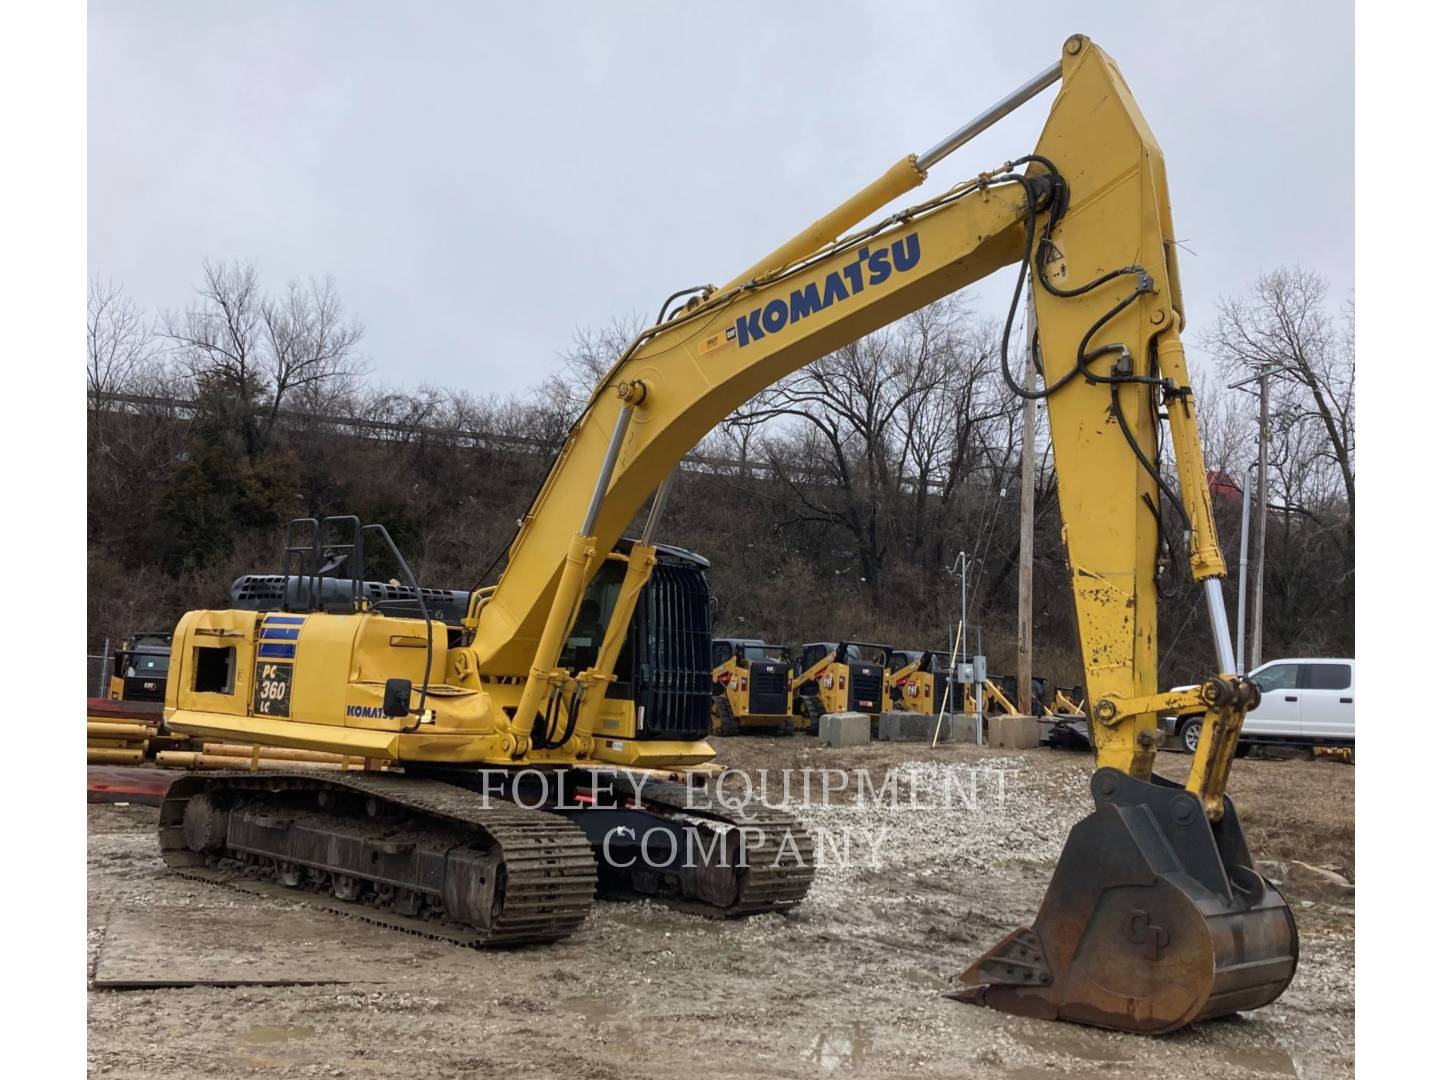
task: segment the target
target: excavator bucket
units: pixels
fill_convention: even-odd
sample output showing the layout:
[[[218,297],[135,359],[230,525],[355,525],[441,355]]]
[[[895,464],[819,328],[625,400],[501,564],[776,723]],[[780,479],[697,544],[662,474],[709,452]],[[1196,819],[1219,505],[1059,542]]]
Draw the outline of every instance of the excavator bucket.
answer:
[[[1144,782],[1104,767],[1091,779],[1096,809],[1072,829],[1033,927],[1014,930],[959,977],[966,988],[950,996],[1018,1015],[1070,1021],[1134,1033],[1161,1034],[1200,1020],[1264,1006],[1279,997],[1293,977],[1299,953],[1293,915],[1277,890],[1254,870],[1235,812],[1227,797],[1221,821],[1208,822],[1198,797],[1160,777]]]

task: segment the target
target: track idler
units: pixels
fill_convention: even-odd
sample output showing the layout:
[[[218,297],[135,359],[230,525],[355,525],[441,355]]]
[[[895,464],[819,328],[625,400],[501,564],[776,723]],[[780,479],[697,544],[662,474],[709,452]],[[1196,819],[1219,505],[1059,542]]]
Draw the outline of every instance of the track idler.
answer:
[[[1294,976],[1299,944],[1292,914],[1278,891],[1255,871],[1232,805],[1227,797],[1221,821],[1210,823],[1197,796],[1166,780],[1138,781],[1113,768],[1098,769],[1091,782],[1097,809],[1072,829],[1033,927],[1014,930],[963,973],[957,999],[1028,1017],[1065,1020],[1134,1033],[1159,1034],[1205,1019],[1264,1006],[1279,997]]]

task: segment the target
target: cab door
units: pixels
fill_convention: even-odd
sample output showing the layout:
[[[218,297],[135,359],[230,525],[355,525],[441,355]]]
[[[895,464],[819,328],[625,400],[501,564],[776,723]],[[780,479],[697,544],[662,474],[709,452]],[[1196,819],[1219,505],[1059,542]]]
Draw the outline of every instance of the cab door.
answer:
[[[1279,661],[1265,665],[1251,673],[1251,677],[1261,692],[1260,704],[1246,715],[1242,728],[1242,736],[1261,736],[1298,739],[1303,736],[1300,680],[1302,665],[1297,662]]]
[[[1354,739],[1354,673],[1352,664],[1344,661],[1317,662],[1302,664],[1301,683],[1302,711],[1302,728],[1306,737],[1330,741],[1346,741]]]

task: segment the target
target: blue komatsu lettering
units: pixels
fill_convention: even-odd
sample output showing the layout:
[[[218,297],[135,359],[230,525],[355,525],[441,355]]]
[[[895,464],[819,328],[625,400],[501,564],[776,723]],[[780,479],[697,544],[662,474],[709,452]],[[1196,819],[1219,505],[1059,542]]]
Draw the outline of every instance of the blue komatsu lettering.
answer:
[[[868,261],[869,279],[868,283],[873,286],[879,285],[888,279],[892,271],[889,261],[889,251],[883,248],[869,256]]]
[[[912,233],[891,245],[891,249],[893,256],[894,267],[897,271],[904,272],[913,269],[919,261],[920,250],[918,234]]]
[[[735,329],[738,343],[742,348],[753,340],[757,340],[764,337],[764,332],[760,326],[761,311],[757,308],[737,321]]]
[[[790,298],[790,322],[799,321],[822,308],[818,287],[815,282],[809,282],[801,289],[793,291]]]
[[[727,330],[726,336],[742,348],[790,325],[862,292],[866,286],[877,286],[887,281],[893,274],[909,272],[918,265],[920,257],[919,233],[911,233],[885,247],[871,252],[868,244],[857,248],[855,261],[827,274],[823,283],[810,282],[791,292],[788,300],[774,299],[738,318],[732,330]]]
[[[777,299],[769,302],[763,310],[763,324],[766,331],[772,333],[777,332],[784,328],[788,320],[789,310],[787,303]]]
[[[348,705],[346,709],[346,716],[352,718],[378,719],[383,717],[384,712],[382,707],[372,706]]]

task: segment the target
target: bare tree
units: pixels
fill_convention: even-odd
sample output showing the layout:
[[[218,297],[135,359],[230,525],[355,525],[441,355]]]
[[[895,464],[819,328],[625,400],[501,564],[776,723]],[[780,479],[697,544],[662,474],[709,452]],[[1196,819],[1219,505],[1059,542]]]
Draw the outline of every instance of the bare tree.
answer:
[[[265,299],[260,305],[267,379],[270,387],[269,402],[265,412],[263,436],[268,440],[283,406],[295,397],[307,398],[310,407],[323,406],[325,396],[348,393],[363,370],[354,352],[364,332],[359,322],[347,319],[331,278],[290,283],[282,297]]]
[[[267,389],[262,358],[262,299],[254,266],[237,262],[214,263],[207,260],[202,266],[203,282],[197,291],[200,301],[179,314],[167,312],[163,318],[164,335],[171,340],[175,358],[189,377],[196,395],[211,400],[225,426],[238,429],[246,455],[255,455],[262,447],[254,410]]]
[[[107,281],[103,283],[97,274],[89,283],[87,314],[87,383],[91,409],[98,417],[110,405],[116,395],[129,391],[153,356],[153,331],[132,299],[124,295],[121,288]]]
[[[852,343],[776,384],[731,418],[729,428],[763,427],[761,444],[772,474],[788,487],[791,521],[812,528],[835,527],[848,535],[855,564],[874,597],[886,589],[885,568],[897,558],[913,570],[908,588],[915,598],[928,603],[941,572],[967,532],[993,525],[1010,476],[1018,466],[1018,402],[1002,388],[997,374],[998,328],[974,323],[960,298],[950,298],[923,308],[897,324]]]
[[[648,325],[638,315],[623,318],[617,317],[602,327],[580,327],[575,331],[570,347],[559,356],[560,368],[541,383],[538,393],[545,404],[569,415],[572,421],[588,400],[592,392],[642,329]]]
[[[879,576],[886,560],[890,537],[886,518],[901,463],[896,417],[910,399],[929,390],[935,379],[927,364],[905,362],[898,334],[881,332],[849,344],[769,388],[738,413],[733,423],[747,425],[792,421],[764,442],[770,468],[791,490],[797,520],[839,526],[852,536],[861,575],[872,591],[880,588]]]
[[[181,313],[167,313],[162,325],[180,364],[189,375],[198,397],[207,402],[225,426],[239,433],[246,455],[260,454],[271,438],[281,411],[291,399],[304,395],[314,403],[324,400],[325,392],[347,390],[363,369],[355,349],[364,330],[346,317],[330,280],[291,284],[281,298],[266,297],[261,291],[256,270],[252,264],[204,262],[198,302]]]
[[[1245,295],[1222,299],[1218,320],[1205,337],[1206,345],[1230,374],[1271,371],[1278,431],[1295,424],[1317,424],[1325,436],[1317,452],[1334,467],[1342,487],[1352,538],[1355,512],[1354,343],[1353,307],[1347,303],[1339,327],[1327,303],[1328,283],[1314,272],[1290,266],[1260,276]]]

